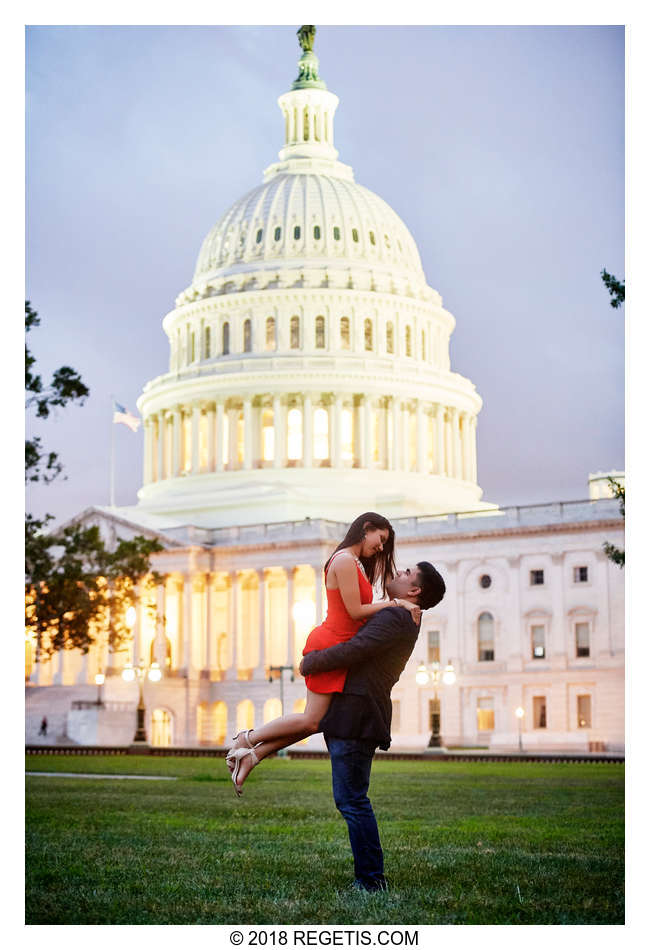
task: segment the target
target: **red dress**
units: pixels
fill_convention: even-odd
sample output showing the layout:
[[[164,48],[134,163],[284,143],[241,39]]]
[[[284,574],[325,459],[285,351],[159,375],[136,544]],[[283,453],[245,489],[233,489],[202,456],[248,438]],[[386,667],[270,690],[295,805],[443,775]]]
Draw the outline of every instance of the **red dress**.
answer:
[[[352,619],[346,610],[339,589],[326,589],[328,607],[325,621],[310,632],[303,650],[303,656],[311,651],[323,649],[348,640],[354,636],[364,621]],[[342,692],[347,672],[346,668],[309,675],[305,677],[307,689],[316,693]],[[371,603],[373,599],[373,588],[357,563],[357,570],[361,604]]]

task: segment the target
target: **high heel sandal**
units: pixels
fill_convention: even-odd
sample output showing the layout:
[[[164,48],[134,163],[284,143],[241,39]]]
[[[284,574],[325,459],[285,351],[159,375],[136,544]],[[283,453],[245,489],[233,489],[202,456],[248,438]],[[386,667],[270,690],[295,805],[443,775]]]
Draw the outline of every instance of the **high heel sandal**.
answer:
[[[249,729],[247,730],[243,730],[236,734],[236,736],[232,737],[235,743],[241,736],[247,744],[249,750],[255,748],[250,738],[250,734],[254,729]],[[231,772],[235,762],[235,757],[234,753],[244,747],[240,747],[234,748],[232,746],[226,755],[226,761]]]
[[[259,763],[253,747],[249,748],[239,748],[232,751],[228,758],[234,761],[234,767],[231,773],[232,780],[235,788],[235,792],[238,797],[242,796],[243,792],[242,788],[237,783],[237,779],[241,766],[242,761],[244,757],[249,755],[252,757],[253,767]]]

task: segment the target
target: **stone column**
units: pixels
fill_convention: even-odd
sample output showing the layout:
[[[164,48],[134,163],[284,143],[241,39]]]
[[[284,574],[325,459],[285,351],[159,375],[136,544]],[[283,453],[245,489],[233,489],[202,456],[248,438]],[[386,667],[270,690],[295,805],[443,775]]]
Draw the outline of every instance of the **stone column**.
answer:
[[[215,467],[216,471],[224,471],[224,465],[223,442],[224,420],[224,405],[222,401],[216,402],[216,427],[214,435],[215,439]]]
[[[312,399],[310,394],[306,393],[303,397],[303,467],[313,467],[313,414]]]
[[[470,448],[469,415],[467,412],[462,412],[460,418],[461,430],[461,467],[463,480],[469,480],[470,476]]]
[[[212,403],[207,406],[207,459],[206,472],[213,472],[215,469],[215,407]]]
[[[462,478],[462,470],[461,447],[460,438],[459,415],[457,407],[452,407],[451,415],[452,440],[454,464],[454,477],[457,479]]]
[[[164,460],[165,442],[166,426],[165,411],[160,411],[157,416],[158,422],[157,457],[157,481],[162,481],[164,477]]]
[[[471,481],[476,482],[477,480],[477,464],[476,441],[476,428],[477,420],[475,416],[472,416],[470,420],[470,431],[469,435],[470,447],[470,473],[469,477]]]
[[[172,448],[172,454],[171,477],[177,477],[180,475],[181,467],[181,411],[180,407],[174,407],[173,411]]]
[[[143,461],[143,484],[149,484],[152,480],[153,437],[153,421],[151,417],[147,417],[144,421],[144,438]]]
[[[288,630],[287,649],[287,656],[286,665],[293,667],[295,660],[295,622],[293,614],[294,596],[294,568],[286,569],[287,581]]]
[[[259,610],[258,625],[258,652],[257,663],[253,674],[254,680],[264,680],[266,676],[266,581],[264,568],[257,570],[258,582],[258,606]]]
[[[371,439],[370,400],[368,396],[364,394],[361,399],[361,423],[360,427],[361,443],[361,467],[366,469],[370,467],[370,441]]]
[[[232,408],[228,410],[228,432],[229,450],[228,467],[232,470],[238,468],[239,464],[237,446],[237,428],[238,410]]]
[[[229,601],[229,632],[232,645],[232,659],[230,668],[224,672],[224,678],[228,679],[237,680],[238,676],[238,612],[239,590],[239,577],[238,572],[234,571],[230,573],[230,579],[231,583]]]
[[[434,468],[434,472],[440,476],[444,476],[446,471],[445,466],[445,458],[444,421],[444,409],[440,404],[436,404],[435,409],[435,438],[436,442],[435,447]]]
[[[391,466],[394,472],[400,470],[400,414],[400,404],[398,398],[394,396],[391,399],[392,427],[393,432],[392,445],[392,457]]]
[[[388,411],[386,405],[386,400],[383,398],[379,400],[377,409],[378,417],[378,464],[381,469],[385,469],[389,468],[388,451]]]
[[[330,455],[332,468],[341,468],[341,443],[342,421],[342,395],[336,394],[334,398],[333,405],[330,413],[330,417],[333,422],[330,439],[331,450]]]
[[[316,626],[320,625],[323,621],[323,584],[324,578],[322,565],[315,565],[313,566],[315,577],[315,603],[316,611],[315,622]]]
[[[162,582],[156,586],[156,628],[154,644],[154,657],[162,671],[166,670],[166,640],[165,617],[165,577]]]
[[[402,469],[407,472],[411,470],[410,439],[410,407],[406,402],[402,408],[401,432],[402,454]]]
[[[192,663],[192,637],[193,633],[192,616],[193,612],[192,607],[192,598],[193,578],[191,572],[183,576],[183,608],[182,631],[182,665],[188,677]]]
[[[253,431],[252,408],[252,401],[250,396],[245,396],[243,402],[244,445],[243,469],[249,470],[252,468],[253,456]]]
[[[418,399],[416,406],[416,414],[417,466],[417,471],[423,474],[426,470],[426,455],[425,451],[426,431],[426,420],[424,414],[424,406],[422,400]]]
[[[199,404],[195,403],[192,407],[191,436],[191,474],[199,474],[200,468],[199,441],[200,426],[201,408]]]
[[[204,575],[205,589],[205,639],[204,668],[207,672],[208,678],[210,678],[211,671],[214,665],[214,639],[215,633],[213,625],[213,601],[212,574],[208,571]]]
[[[449,415],[450,409],[445,409],[444,430],[445,452],[445,464],[446,476],[454,478],[453,454],[452,452],[451,429]]]

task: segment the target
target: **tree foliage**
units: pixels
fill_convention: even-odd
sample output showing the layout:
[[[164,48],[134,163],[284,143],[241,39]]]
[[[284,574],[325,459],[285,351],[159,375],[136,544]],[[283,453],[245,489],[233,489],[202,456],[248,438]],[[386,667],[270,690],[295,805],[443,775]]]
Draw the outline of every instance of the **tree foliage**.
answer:
[[[28,631],[35,636],[40,657],[65,649],[79,649],[85,654],[98,637],[105,638],[112,651],[118,650],[129,638],[131,632],[126,622],[128,607],[135,606],[137,586],[143,582],[152,586],[160,581],[160,577],[150,569],[150,554],[163,549],[158,541],[138,536],[130,540],[118,539],[114,549],[108,550],[97,527],[72,524],[50,535],[38,534],[26,563],[26,623]]]
[[[603,550],[609,559],[620,567],[624,567],[625,563],[625,551],[608,542],[603,543]],[[608,482],[612,490],[614,497],[619,500],[619,509],[622,516],[625,517],[625,487],[621,485],[612,477],[608,477]]]
[[[42,419],[47,419],[54,408],[67,406],[70,402],[77,402],[82,406],[90,391],[75,370],[68,366],[63,366],[54,371],[50,383],[45,385],[35,368],[36,359],[25,342],[25,408],[35,410],[35,417]],[[36,436],[25,440],[25,482],[51,482],[63,471],[56,452],[44,450],[40,438]],[[29,301],[25,301],[25,330],[26,334],[40,325],[40,319],[31,306]]]
[[[601,277],[610,294],[610,305],[614,308],[619,308],[625,301],[625,282],[620,282],[612,275],[604,269],[601,272]]]

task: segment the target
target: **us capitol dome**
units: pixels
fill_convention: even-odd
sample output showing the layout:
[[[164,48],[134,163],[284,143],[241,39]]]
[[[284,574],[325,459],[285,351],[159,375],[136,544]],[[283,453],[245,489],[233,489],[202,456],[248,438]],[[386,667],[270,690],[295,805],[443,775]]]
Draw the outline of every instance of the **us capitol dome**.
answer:
[[[426,280],[416,243],[403,221],[384,200],[355,181],[352,168],[339,161],[334,142],[334,119],[339,100],[319,76],[318,58],[306,42],[292,89],[279,97],[285,139],[277,160],[264,171],[263,182],[235,202],[204,238],[190,285],[180,293],[162,323],[170,345],[169,371],[146,384],[138,403],[145,430],[143,485],[138,494],[138,514],[169,523],[213,527],[319,517],[345,521],[370,508],[395,517],[492,508],[481,501],[476,462],[476,421],[482,402],[471,381],[450,370],[449,341],[456,322]]]

